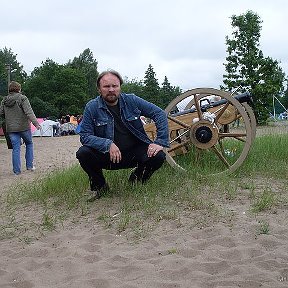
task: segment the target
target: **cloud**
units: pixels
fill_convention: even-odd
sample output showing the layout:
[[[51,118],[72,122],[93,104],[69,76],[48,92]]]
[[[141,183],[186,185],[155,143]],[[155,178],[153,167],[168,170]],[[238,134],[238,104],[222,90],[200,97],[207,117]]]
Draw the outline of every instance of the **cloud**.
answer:
[[[8,11],[0,16],[0,49],[5,47],[11,48],[14,53],[18,54],[17,59],[24,67],[25,71],[29,73],[43,61],[49,58],[60,64],[66,63],[88,48],[93,52],[94,57],[98,62],[100,71],[109,68],[117,69],[122,75],[132,79],[143,79],[149,64],[153,66],[160,84],[166,75],[173,86],[180,86],[183,90],[198,87],[213,87],[218,88],[222,81],[226,55],[225,36],[231,36],[231,16],[242,14],[250,10],[258,14],[263,21],[260,42],[264,56],[269,56],[276,60],[281,61],[281,67],[288,73],[287,52],[288,41],[282,32],[285,28],[286,14],[288,4],[284,0],[264,1],[256,0],[252,1],[246,0],[236,2],[225,0],[220,1],[208,0],[199,1],[193,0],[164,1],[144,0],[110,0],[110,2],[87,0],[81,2],[74,0],[67,1],[45,0],[40,1],[32,0],[15,0],[11,2],[6,1],[1,4],[1,11]]]

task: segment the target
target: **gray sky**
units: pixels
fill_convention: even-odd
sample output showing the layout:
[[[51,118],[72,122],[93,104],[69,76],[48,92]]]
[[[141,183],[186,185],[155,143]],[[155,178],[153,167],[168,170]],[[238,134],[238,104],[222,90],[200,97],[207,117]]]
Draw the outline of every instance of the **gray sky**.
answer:
[[[157,0],[110,0],[106,1],[92,0],[84,0],[80,1],[72,0],[15,0],[11,1],[1,1],[0,34],[0,49],[11,48],[28,74],[43,61],[49,58],[60,64],[64,64],[76,57],[87,48],[91,50],[98,63],[99,72],[111,67],[130,79],[142,80],[150,63],[153,67],[160,85],[166,75],[173,86],[178,86],[184,90],[200,87],[209,87],[218,88],[222,81],[226,53],[225,36],[231,36],[231,16],[243,14],[250,10],[258,14],[263,22],[260,41],[260,48],[263,52],[265,57],[269,56],[278,61],[284,71],[288,76],[288,39],[286,29],[286,21],[288,10],[288,1],[284,0],[240,0],[236,1],[226,0]]]

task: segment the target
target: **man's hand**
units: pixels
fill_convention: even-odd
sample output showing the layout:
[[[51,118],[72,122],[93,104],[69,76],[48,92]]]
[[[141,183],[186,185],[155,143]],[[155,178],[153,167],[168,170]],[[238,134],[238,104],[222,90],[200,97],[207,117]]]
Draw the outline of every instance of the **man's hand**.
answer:
[[[151,143],[148,147],[147,153],[148,157],[151,157],[156,155],[159,151],[163,150],[163,147],[157,144],[153,143]]]
[[[110,155],[110,161],[114,163],[119,163],[121,161],[122,157],[121,152],[117,146],[113,143],[112,143],[110,147],[109,153]]]

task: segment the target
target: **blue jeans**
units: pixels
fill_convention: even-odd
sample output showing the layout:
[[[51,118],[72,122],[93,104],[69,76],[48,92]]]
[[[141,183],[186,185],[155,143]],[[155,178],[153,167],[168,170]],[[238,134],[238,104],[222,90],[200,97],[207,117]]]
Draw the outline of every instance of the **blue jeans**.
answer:
[[[18,132],[11,132],[9,133],[9,137],[10,137],[13,149],[12,152],[12,156],[13,172],[17,175],[21,173],[21,154],[20,156],[21,148],[21,140],[22,138],[24,142],[26,147],[25,157],[26,163],[26,168],[29,169],[33,168],[33,159],[34,157],[33,152],[33,148],[32,133],[30,129],[29,130]]]

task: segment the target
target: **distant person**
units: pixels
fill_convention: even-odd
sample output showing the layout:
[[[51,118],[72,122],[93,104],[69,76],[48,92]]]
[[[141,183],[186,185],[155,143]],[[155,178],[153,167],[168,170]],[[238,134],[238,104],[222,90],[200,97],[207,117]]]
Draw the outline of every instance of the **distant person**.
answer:
[[[67,114],[65,117],[66,122],[69,123],[70,121],[70,115]]]
[[[108,188],[102,169],[115,170],[129,168],[134,168],[130,176],[129,181],[133,183],[137,182],[144,183],[148,180],[155,171],[161,167],[165,159],[165,154],[162,147],[169,147],[169,141],[168,120],[165,112],[155,105],[133,94],[129,94],[121,93],[121,85],[123,81],[119,73],[113,70],[109,70],[101,73],[97,80],[97,87],[100,95],[86,104],[81,124],[80,139],[82,145],[77,152],[76,156],[82,168],[88,175],[90,182],[90,188],[92,192],[92,201],[100,197],[102,192]],[[157,130],[157,137],[153,142],[146,134],[141,119],[141,115],[150,118],[155,122]]]
[[[83,116],[82,113],[81,115],[77,115],[77,125],[75,131],[76,134],[80,134],[79,133],[81,129],[81,124]]]
[[[59,129],[60,131],[60,125],[59,120],[55,120],[57,121],[53,121],[56,123],[52,125],[53,131],[53,137],[57,137],[60,136]]]
[[[83,117],[82,113],[81,115],[77,115],[77,119],[76,117],[77,121],[77,125],[79,125],[81,122]]]
[[[9,85],[9,94],[3,98],[0,107],[0,117],[4,117],[5,119],[6,130],[8,134],[12,144],[12,158],[13,172],[17,175],[21,174],[21,159],[20,155],[21,145],[21,138],[24,141],[26,148],[25,158],[26,162],[26,166],[27,170],[34,171],[35,169],[33,162],[34,157],[33,154],[33,145],[31,127],[30,123],[32,122],[34,126],[38,129],[40,129],[40,124],[39,124],[28,99],[25,95],[21,94],[21,86],[18,82],[12,81]]]

